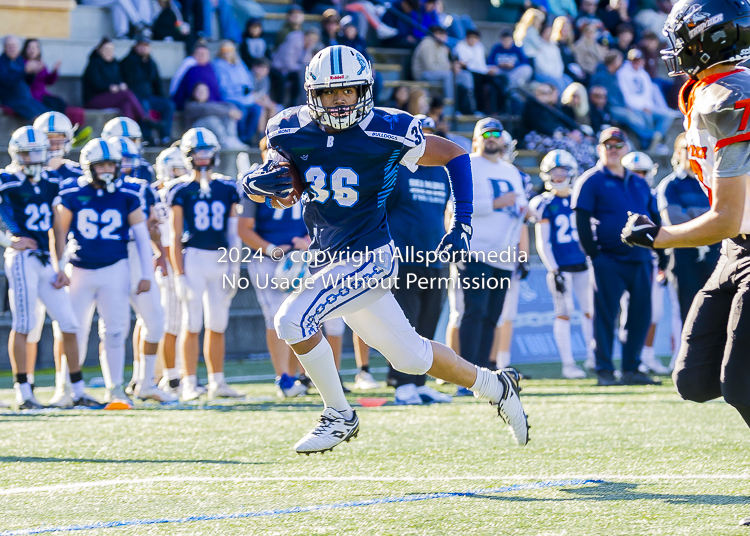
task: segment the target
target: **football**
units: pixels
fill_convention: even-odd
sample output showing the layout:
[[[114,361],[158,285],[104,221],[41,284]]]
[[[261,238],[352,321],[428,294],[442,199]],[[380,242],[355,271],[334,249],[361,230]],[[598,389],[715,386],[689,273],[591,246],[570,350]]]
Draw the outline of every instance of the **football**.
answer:
[[[305,187],[298,170],[294,164],[286,161],[280,161],[279,165],[288,167],[289,171],[286,175],[292,177],[293,191],[288,197],[282,197],[268,196],[271,200],[272,207],[278,209],[288,209],[301,199],[302,192],[304,191]],[[264,202],[263,197],[251,196],[252,199],[258,202]]]

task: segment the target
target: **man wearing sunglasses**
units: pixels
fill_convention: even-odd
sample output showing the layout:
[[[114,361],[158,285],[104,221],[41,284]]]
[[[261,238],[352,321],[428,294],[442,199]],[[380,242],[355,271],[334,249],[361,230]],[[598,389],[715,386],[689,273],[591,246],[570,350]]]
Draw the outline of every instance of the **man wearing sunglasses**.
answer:
[[[628,212],[647,214],[652,218],[659,218],[657,203],[646,181],[624,168],[621,161],[629,151],[627,136],[618,128],[610,127],[601,133],[597,150],[600,159],[596,166],[582,175],[575,184],[572,205],[575,211],[580,242],[586,254],[591,258],[595,277],[594,302],[594,329],[596,368],[599,385],[614,385],[619,383],[614,374],[615,370],[612,358],[615,332],[615,322],[623,292],[628,291],[630,295],[626,328],[628,338],[623,342],[621,383],[631,385],[660,384],[639,371],[640,357],[651,321],[652,255],[644,248],[632,248],[622,243],[620,233],[628,218]]]

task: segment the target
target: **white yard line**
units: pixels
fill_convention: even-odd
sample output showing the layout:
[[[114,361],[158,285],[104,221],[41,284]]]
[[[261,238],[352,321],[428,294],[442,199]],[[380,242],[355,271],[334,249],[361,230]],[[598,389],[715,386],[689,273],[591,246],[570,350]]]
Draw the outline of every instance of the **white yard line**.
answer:
[[[532,480],[537,481],[564,480],[578,479],[585,480],[626,481],[638,480],[645,481],[669,480],[676,481],[692,481],[750,480],[750,474],[642,475],[614,474],[567,474],[563,475],[511,475],[477,476],[415,477],[346,476],[338,477],[316,477],[312,476],[290,477],[211,477],[169,476],[133,479],[118,479],[67,483],[30,487],[17,487],[0,489],[0,496],[65,491],[76,491],[93,488],[124,486],[158,483],[235,483],[258,482],[429,482],[468,481],[495,481],[499,482]]]

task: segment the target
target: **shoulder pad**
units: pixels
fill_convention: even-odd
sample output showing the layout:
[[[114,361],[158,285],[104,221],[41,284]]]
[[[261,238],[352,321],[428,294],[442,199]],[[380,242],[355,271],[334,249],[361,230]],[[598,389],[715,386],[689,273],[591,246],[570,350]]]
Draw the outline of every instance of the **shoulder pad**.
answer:
[[[379,131],[385,133],[389,133],[400,137],[404,137],[409,133],[410,127],[415,119],[412,115],[397,109],[391,108],[374,108],[370,116],[361,122],[362,127],[366,132]]]
[[[544,192],[532,198],[529,202],[529,206],[530,216],[533,220],[535,222],[542,220],[544,211],[548,204],[553,200],[554,196],[551,192]]]
[[[301,128],[307,125],[312,120],[309,116],[307,105],[303,105],[285,109],[269,120],[266,129],[266,134],[269,140],[278,139],[283,136],[294,134]]]

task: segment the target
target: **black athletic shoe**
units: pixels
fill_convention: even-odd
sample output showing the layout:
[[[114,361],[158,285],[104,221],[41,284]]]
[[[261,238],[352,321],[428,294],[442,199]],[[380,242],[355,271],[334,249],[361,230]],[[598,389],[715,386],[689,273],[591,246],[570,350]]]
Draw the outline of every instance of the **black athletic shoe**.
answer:
[[[304,374],[303,374],[296,378],[301,384],[308,388],[308,389],[313,387],[313,383],[312,383],[311,379]]]
[[[19,405],[19,410],[34,410],[43,409],[46,407],[41,404],[33,397],[28,399]]]
[[[621,384],[626,385],[660,385],[663,383],[659,380],[656,380],[641,372],[637,371],[638,372],[623,372],[621,380]]]
[[[609,386],[620,385],[620,383],[615,377],[613,371],[604,371],[596,373],[598,378],[597,385],[600,386]]]
[[[74,401],[74,406],[77,407],[100,408],[104,408],[104,404],[101,403],[85,394],[80,398]]]
[[[741,526],[750,526],[750,517],[745,517],[747,518],[742,519],[739,524]]]

